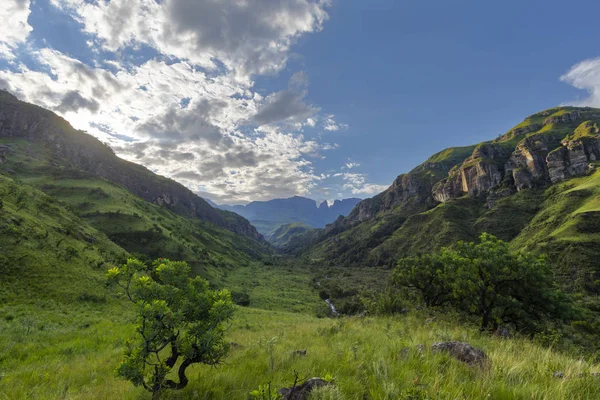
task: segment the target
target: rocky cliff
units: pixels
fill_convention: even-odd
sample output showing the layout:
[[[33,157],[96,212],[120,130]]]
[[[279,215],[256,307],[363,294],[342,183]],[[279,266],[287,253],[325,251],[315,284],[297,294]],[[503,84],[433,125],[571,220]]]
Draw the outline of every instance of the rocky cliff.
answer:
[[[494,141],[482,144],[476,147],[472,155],[450,172],[449,176],[436,184],[432,193],[433,198],[440,203],[463,196],[476,197],[488,196],[493,190],[506,186],[518,191],[536,186],[543,186],[575,176],[585,174],[591,167],[589,163],[598,160],[600,141],[596,121],[600,119],[600,110],[588,108],[576,109],[569,107],[545,111],[528,118],[518,127]],[[543,118],[543,123],[535,122]]]
[[[346,218],[340,218],[325,228],[325,235],[331,235],[377,217],[381,213],[397,208],[401,210],[415,204],[430,209],[437,204],[464,197],[484,199],[487,207],[492,208],[497,200],[527,188],[544,187],[558,181],[585,174],[592,168],[591,163],[600,159],[600,138],[599,134],[600,110],[591,108],[560,107],[540,112],[527,118],[523,122],[496,139],[473,146],[447,149],[435,155],[408,173],[398,176],[387,190],[371,198],[361,201]]]
[[[53,113],[40,107],[20,101],[6,91],[0,91],[0,137],[22,138],[32,142],[43,144],[48,152],[51,164],[80,169],[126,187],[129,191],[145,200],[165,207],[181,215],[206,221],[240,234],[262,241],[262,237],[248,221],[236,214],[215,209],[201,198],[182,185],[172,180],[156,175],[144,167],[118,158],[110,148],[95,138],[83,132],[74,129],[67,121]],[[5,157],[8,150],[3,148],[0,152],[0,161]]]

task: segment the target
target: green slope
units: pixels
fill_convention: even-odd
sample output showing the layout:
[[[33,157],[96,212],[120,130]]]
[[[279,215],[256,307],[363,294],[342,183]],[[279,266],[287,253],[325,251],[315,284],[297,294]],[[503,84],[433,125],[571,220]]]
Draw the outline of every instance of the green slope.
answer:
[[[266,236],[266,240],[274,246],[280,248],[284,247],[292,240],[297,236],[305,234],[314,228],[305,224],[301,223],[288,223],[280,226],[273,230]]]
[[[187,218],[168,209],[148,202],[136,196],[124,187],[90,173],[56,164],[48,158],[47,150],[42,145],[22,139],[0,138],[0,144],[10,144],[11,153],[0,169],[12,171],[11,176],[39,189],[68,205],[70,210],[92,226],[106,234],[111,240],[130,252],[149,259],[164,257],[187,261],[195,268],[195,272],[210,278],[215,269],[226,267],[230,268],[256,260],[269,253],[268,247],[262,243],[207,222],[194,218]],[[231,213],[223,212],[226,217]]]
[[[596,164],[592,149],[600,143],[598,128],[600,121],[600,109],[561,107],[534,114],[505,134],[495,140],[468,147],[447,149],[434,155],[409,173],[399,176],[388,190],[359,204],[346,219],[341,219],[326,229],[295,238],[288,246],[289,253],[304,256],[306,260],[335,267],[391,267],[402,257],[435,250],[460,240],[475,240],[481,232],[489,232],[512,243],[515,248],[538,249],[550,255],[550,259],[569,286],[597,291],[600,268],[598,244],[600,239],[600,172],[590,172],[553,184],[546,173],[532,179],[530,187],[517,190],[512,172],[505,172],[511,157],[526,150],[530,169],[537,158],[543,161],[547,154],[573,147],[584,146],[591,163]],[[465,193],[456,195],[440,204],[433,196],[439,186],[461,175],[473,174],[474,178],[467,178],[467,185],[481,184],[494,170],[503,178],[489,188],[483,185],[483,195]]]
[[[112,242],[103,234],[72,213],[64,206],[53,198],[37,190],[0,175],[0,197],[2,206],[0,210],[0,273],[2,280],[0,287],[1,303],[28,303],[49,300],[68,304],[78,301],[105,301],[104,275],[109,266],[115,263],[122,262],[126,259],[126,252],[120,247]]]

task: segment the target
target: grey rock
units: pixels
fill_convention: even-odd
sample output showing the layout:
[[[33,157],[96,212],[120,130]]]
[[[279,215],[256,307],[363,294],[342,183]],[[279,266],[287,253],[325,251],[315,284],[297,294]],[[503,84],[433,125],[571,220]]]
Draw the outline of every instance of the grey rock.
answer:
[[[317,388],[326,386],[330,384],[330,383],[320,378],[312,378],[299,385],[289,388],[281,388],[278,392],[283,396],[283,400],[307,400],[313,390]]]
[[[565,378],[565,376],[564,372],[560,371],[555,371],[553,374],[553,378],[557,379],[561,379]]]
[[[487,364],[488,358],[486,354],[481,350],[471,346],[470,344],[463,342],[454,341],[450,342],[438,342],[433,344],[432,348],[434,352],[447,352],[454,358],[471,366],[484,366]]]

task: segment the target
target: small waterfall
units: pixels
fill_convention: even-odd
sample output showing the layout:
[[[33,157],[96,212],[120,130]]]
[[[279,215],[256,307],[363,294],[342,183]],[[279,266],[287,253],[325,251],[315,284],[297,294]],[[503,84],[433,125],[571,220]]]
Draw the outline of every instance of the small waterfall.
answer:
[[[328,305],[330,307],[331,311],[334,316],[338,316],[339,314],[336,309],[332,301],[328,299],[325,300],[325,301]]]

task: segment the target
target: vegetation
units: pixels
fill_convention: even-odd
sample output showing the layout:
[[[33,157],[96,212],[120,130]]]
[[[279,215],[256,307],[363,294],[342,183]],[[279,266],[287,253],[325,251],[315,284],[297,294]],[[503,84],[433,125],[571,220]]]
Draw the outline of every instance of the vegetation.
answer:
[[[415,178],[426,182],[415,190],[423,191],[491,143],[512,151],[522,140],[549,136],[554,143],[566,137],[590,141],[597,129],[597,120],[587,124],[541,124],[572,109],[564,108],[536,114],[503,137],[482,145],[444,150],[396,181],[392,190],[371,198],[362,210],[373,215],[360,223],[353,215],[324,232],[290,224],[276,234],[289,256],[275,255],[265,244],[225,228],[240,221],[232,213],[221,213],[220,225],[190,217],[180,210],[147,202],[122,186],[76,168],[78,164],[57,158],[45,145],[24,139],[0,137],[10,148],[0,180],[0,399],[116,399],[169,398],[233,399],[278,398],[277,389],[316,375],[333,383],[312,393],[311,400],[371,399],[542,398],[546,399],[599,398],[600,270],[600,201],[600,171],[549,186],[540,186],[514,193],[505,181],[487,198],[458,198],[439,205],[420,197],[402,197],[402,181]],[[489,368],[475,369],[447,355],[430,351],[437,341],[465,341],[489,355]],[[512,325],[514,334],[510,339],[489,335],[501,324]],[[106,275],[116,291],[106,289]],[[340,315],[330,311],[331,301]]]
[[[512,252],[506,242],[484,233],[480,238],[480,243],[470,243],[458,242],[454,248],[443,248],[440,253],[412,258],[402,259],[392,277],[393,284],[403,288],[416,290],[427,307],[434,307],[450,303],[458,309],[480,317],[480,330],[485,331],[491,328],[495,332],[500,324],[509,324],[517,329],[532,332],[540,330],[537,324],[560,315],[565,306],[566,300],[561,297],[554,284],[549,267],[544,257],[540,257],[528,252]]]
[[[128,299],[138,307],[137,334],[136,339],[126,344],[125,358],[117,369],[118,375],[145,389],[153,394],[153,398],[159,398],[165,389],[181,390],[188,385],[187,369],[192,365],[199,363],[210,365],[216,365],[221,363],[229,348],[224,342],[225,324],[231,319],[234,310],[229,291],[214,292],[209,290],[207,281],[199,277],[189,278],[191,270],[185,262],[175,262],[165,259],[159,259],[149,267],[135,259],[130,259],[121,267],[114,267],[108,271],[109,284],[118,286],[123,289]],[[166,377],[179,361],[178,383]]]
[[[313,228],[305,224],[295,222],[297,223],[293,223],[282,225],[270,232],[266,237],[266,238],[273,246],[281,248],[286,246],[295,238],[313,229]]]

